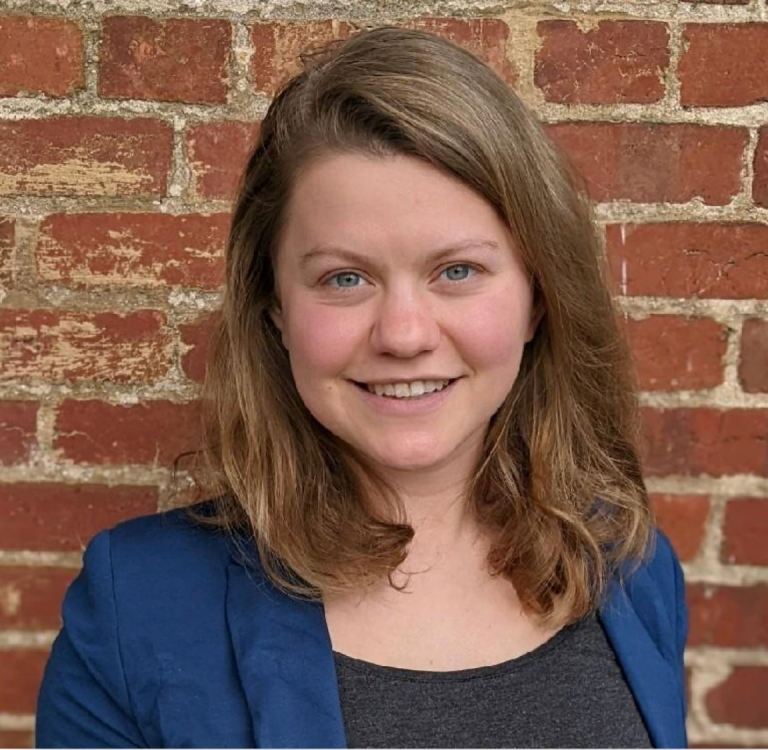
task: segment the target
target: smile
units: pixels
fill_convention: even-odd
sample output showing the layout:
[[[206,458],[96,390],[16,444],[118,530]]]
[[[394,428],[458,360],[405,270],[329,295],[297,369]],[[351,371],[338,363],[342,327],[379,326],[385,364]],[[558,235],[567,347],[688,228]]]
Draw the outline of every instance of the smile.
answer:
[[[364,384],[368,391],[379,396],[402,399],[403,398],[416,398],[443,390],[447,386],[452,382],[451,378],[441,380],[418,380],[407,382],[401,382],[382,384]]]

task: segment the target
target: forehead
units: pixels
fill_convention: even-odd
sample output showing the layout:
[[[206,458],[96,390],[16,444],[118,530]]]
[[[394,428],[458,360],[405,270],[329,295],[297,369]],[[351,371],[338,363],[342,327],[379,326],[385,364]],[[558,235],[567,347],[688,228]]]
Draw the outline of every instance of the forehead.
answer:
[[[513,245],[510,233],[493,206],[482,196],[457,178],[415,157],[401,155],[382,157],[347,153],[326,155],[303,169],[297,178],[288,204],[279,250],[283,257],[297,257],[317,246],[341,246],[372,255],[409,257],[469,239],[484,239],[501,247]]]

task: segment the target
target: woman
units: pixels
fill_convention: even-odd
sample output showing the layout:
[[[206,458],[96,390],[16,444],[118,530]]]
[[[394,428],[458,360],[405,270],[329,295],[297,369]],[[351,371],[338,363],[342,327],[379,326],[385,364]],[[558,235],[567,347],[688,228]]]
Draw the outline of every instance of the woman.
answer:
[[[680,565],[666,539],[653,529],[636,453],[633,387],[586,200],[575,185],[564,160],[514,93],[474,56],[431,34],[388,27],[364,32],[318,56],[274,99],[245,172],[228,245],[223,313],[205,385],[208,500],[191,508],[124,523],[94,538],[63,606],[64,625],[52,651],[39,698],[37,740],[42,746],[680,746],[686,744],[682,658],[687,626]]]

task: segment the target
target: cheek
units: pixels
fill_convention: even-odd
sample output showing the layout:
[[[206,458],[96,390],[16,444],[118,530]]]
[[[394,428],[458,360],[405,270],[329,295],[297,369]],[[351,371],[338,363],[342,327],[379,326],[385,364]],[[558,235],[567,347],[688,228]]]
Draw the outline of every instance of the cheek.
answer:
[[[356,324],[355,317],[342,309],[319,305],[302,305],[298,303],[291,310],[288,327],[286,344],[288,345],[294,376],[298,380],[307,377],[317,378],[325,375],[332,376],[337,375],[347,367],[358,344],[361,335],[359,322]]]

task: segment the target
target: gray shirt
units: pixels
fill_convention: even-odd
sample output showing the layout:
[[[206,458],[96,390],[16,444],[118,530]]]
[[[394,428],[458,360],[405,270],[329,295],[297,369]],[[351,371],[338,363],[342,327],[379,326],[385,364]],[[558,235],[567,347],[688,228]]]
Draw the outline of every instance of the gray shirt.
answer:
[[[349,747],[438,747],[493,748],[516,747],[651,747],[649,736],[619,665],[595,614],[564,628],[539,647],[519,657],[491,666],[444,672],[413,670],[378,665],[334,652],[342,709]]]

